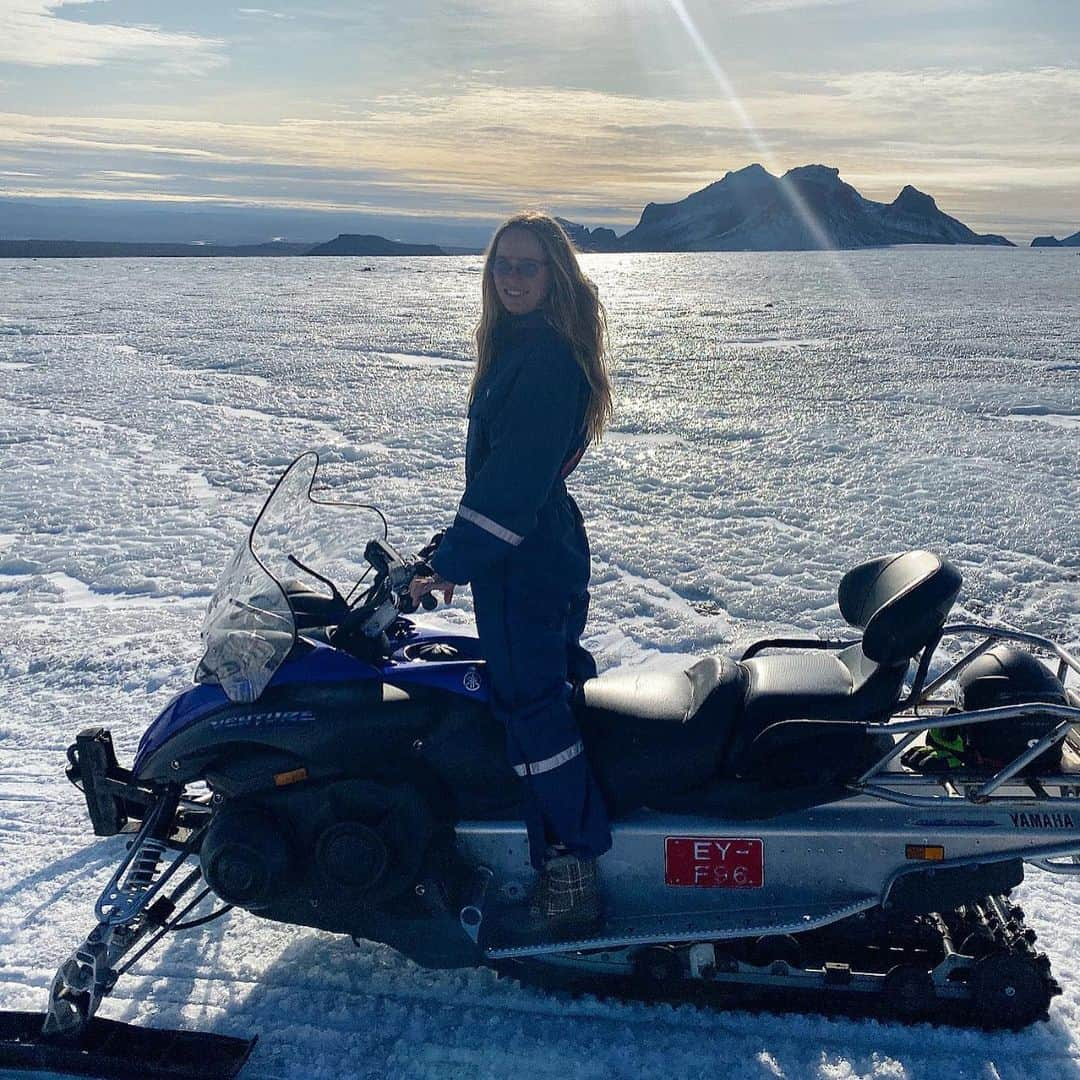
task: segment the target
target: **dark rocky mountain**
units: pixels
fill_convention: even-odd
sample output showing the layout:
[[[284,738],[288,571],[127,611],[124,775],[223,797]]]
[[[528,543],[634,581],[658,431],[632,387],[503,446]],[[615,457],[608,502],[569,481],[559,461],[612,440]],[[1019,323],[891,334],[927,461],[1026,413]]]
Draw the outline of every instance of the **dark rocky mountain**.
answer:
[[[585,226],[557,217],[556,219],[563,228],[574,245],[580,252],[607,252],[619,250],[619,240],[614,230],[604,227],[598,227],[591,230]]]
[[[856,189],[839,179],[838,170],[816,164],[793,169],[778,178],[756,163],[733,173],[676,203],[646,205],[638,225],[620,238],[617,249],[627,251],[797,250],[832,248],[855,248],[917,243],[932,244],[968,244],[1014,246],[1006,238],[992,234],[977,234],[959,221],[940,211],[932,197],[907,185],[890,205],[865,199]]]
[[[1080,247],[1080,231],[1060,240],[1053,236],[1038,236],[1033,239],[1031,245],[1033,247]]]
[[[306,254],[311,249],[311,244],[294,244],[278,242],[248,245],[218,245],[187,243],[135,243],[94,241],[29,240],[0,240],[0,258],[109,258],[113,257],[182,258],[293,256]]]
[[[311,248],[306,254],[316,256],[414,256],[418,255],[431,256],[439,256],[447,254],[444,249],[435,245],[427,245],[400,243],[374,235],[340,234],[333,240]]]

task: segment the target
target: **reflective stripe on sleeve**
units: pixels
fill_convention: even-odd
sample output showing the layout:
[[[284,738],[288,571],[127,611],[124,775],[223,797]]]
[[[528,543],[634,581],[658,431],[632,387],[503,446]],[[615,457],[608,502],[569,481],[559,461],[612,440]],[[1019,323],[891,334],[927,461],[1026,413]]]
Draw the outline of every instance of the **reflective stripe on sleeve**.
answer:
[[[581,740],[557,754],[539,761],[514,766],[514,770],[517,775],[523,777],[545,773],[555,769],[575,758],[583,752],[583,744]]]
[[[508,529],[486,516],[462,504],[458,508],[458,514],[465,520],[478,526],[497,538],[513,546],[519,546],[525,537]]]

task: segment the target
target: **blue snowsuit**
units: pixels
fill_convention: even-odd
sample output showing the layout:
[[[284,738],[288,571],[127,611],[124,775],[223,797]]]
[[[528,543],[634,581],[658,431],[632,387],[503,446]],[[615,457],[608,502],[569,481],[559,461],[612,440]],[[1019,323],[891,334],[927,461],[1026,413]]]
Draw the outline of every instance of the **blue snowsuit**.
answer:
[[[581,514],[563,483],[585,450],[584,420],[591,390],[570,348],[539,312],[507,317],[496,331],[494,363],[477,389],[470,411],[466,453],[466,488],[455,519],[429,563],[444,580],[472,584],[477,629],[490,680],[493,710],[505,725],[510,762],[526,783],[524,809],[533,866],[541,868],[547,846],[555,841],[582,857],[598,857],[612,845],[606,808],[586,758],[577,722],[571,710],[568,676],[578,682],[597,673],[591,657],[578,643],[587,617],[590,554]]]

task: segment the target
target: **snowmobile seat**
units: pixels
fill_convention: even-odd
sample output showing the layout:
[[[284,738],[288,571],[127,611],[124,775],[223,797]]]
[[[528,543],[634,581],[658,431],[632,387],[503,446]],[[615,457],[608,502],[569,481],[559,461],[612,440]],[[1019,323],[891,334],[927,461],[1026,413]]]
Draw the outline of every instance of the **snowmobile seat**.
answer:
[[[884,665],[869,661],[859,643],[838,651],[797,653],[753,658],[741,663],[747,674],[746,721],[759,729],[768,724],[787,719],[858,720],[886,713],[898,701],[908,667],[907,661]]]
[[[841,613],[851,625],[863,630],[862,641],[830,651],[817,648],[770,656],[754,656],[739,663],[748,676],[743,718],[729,766],[742,776],[751,765],[755,772],[777,754],[791,754],[790,741],[804,731],[808,738],[822,739],[821,724],[799,725],[788,730],[786,722],[817,721],[854,725],[888,715],[900,699],[910,661],[926,647],[934,646],[961,585],[961,575],[951,564],[926,551],[912,551],[873,560],[850,570],[840,582],[838,598]]]
[[[580,690],[586,708],[642,719],[684,724],[692,720],[717,687],[743,683],[746,675],[730,658],[709,656],[698,660],[684,670],[668,672],[619,670],[585,681]]]
[[[745,674],[733,660],[720,656],[699,659],[681,672],[613,672],[585,682],[577,705],[585,746],[610,810],[616,818],[643,805],[654,805],[668,795],[695,789],[718,776],[739,717],[745,686]]]
[[[929,552],[911,551],[866,562],[846,573],[840,584],[838,598],[841,613],[850,624],[863,630],[862,640],[843,649],[825,651],[817,649],[742,660],[748,683],[745,706],[747,724],[757,730],[784,719],[865,720],[887,713],[899,699],[910,661],[926,646],[935,642],[961,585],[961,576],[953,566]]]

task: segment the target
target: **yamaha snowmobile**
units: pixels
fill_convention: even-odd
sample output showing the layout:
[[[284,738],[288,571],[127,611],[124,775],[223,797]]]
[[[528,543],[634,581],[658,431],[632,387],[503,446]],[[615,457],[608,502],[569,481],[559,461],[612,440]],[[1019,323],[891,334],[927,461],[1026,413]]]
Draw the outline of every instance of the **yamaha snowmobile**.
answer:
[[[203,925],[230,908],[388,944],[426,967],[490,964],[525,975],[570,976],[658,996],[693,988],[759,995],[770,990],[800,992],[809,1002],[871,1002],[906,1020],[954,1015],[981,1026],[1017,1028],[1044,1017],[1058,987],[1010,895],[1029,864],[1055,874],[1080,874],[1080,766],[1071,727],[1080,722],[1080,696],[1064,682],[1080,661],[1048,639],[998,626],[947,623],[962,577],[948,562],[922,550],[878,558],[851,569],[839,583],[839,609],[853,632],[846,640],[768,639],[754,644],[739,657],[705,656],[674,672],[611,671],[573,688],[585,746],[613,816],[613,848],[601,861],[604,924],[588,940],[522,940],[503,931],[535,878],[518,809],[522,782],[506,760],[502,731],[488,709],[485,665],[476,638],[415,623],[407,585],[426,565],[398,554],[382,534],[363,544],[362,509],[322,501],[313,491],[319,458],[306,453],[288,467],[222,577],[207,612],[196,685],[176,696],[145,731],[130,769],[119,765],[107,729],[82,730],[69,750],[69,778],[81,787],[96,835],[132,834],[130,844],[95,907],[96,924],[51,983],[42,1032],[7,1037],[40,1055],[43,1046],[80,1047],[103,1023],[94,1014],[119,977],[166,934]],[[202,1076],[237,1069],[251,1044],[210,1035],[194,1052]],[[956,662],[941,660],[940,644],[956,637],[969,642]]]

